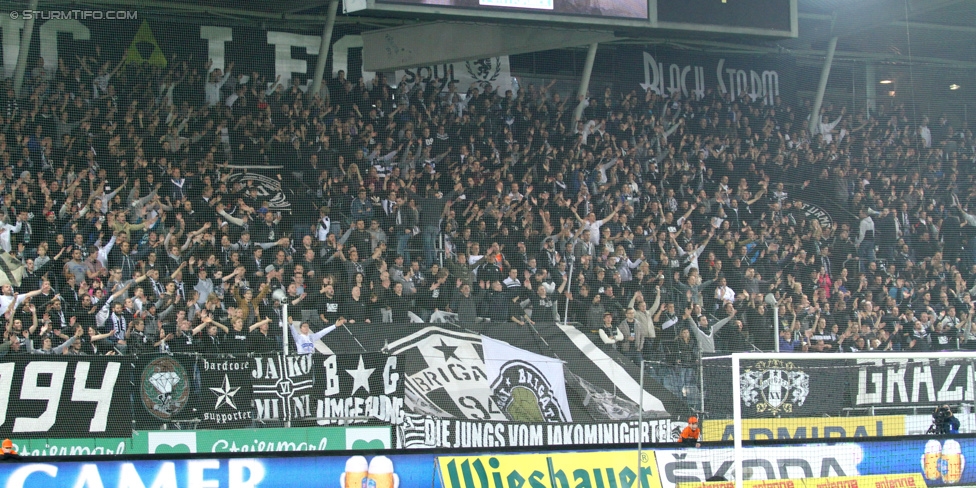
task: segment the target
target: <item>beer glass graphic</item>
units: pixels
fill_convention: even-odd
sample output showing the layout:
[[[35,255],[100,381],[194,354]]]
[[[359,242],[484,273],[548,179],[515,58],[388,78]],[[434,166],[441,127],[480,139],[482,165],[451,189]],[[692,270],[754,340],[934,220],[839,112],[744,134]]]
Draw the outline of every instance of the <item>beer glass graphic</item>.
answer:
[[[942,459],[940,463],[940,469],[943,481],[950,484],[958,483],[961,479],[965,466],[965,459],[962,453],[960,444],[954,440],[946,440],[942,448]]]

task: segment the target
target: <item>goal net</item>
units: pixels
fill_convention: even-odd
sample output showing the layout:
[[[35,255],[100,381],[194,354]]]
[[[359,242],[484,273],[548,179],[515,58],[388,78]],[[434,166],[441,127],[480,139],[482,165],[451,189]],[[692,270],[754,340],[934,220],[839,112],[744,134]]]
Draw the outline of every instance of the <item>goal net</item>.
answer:
[[[965,463],[960,441],[952,439],[953,434],[971,432],[975,358],[971,354],[951,352],[924,354],[890,352],[883,355],[870,353],[830,354],[782,353],[737,354],[704,362],[705,375],[706,428],[722,430],[722,436],[734,441],[732,475],[738,488],[746,481],[757,480],[921,473],[929,484],[959,484]],[[919,438],[892,442],[866,441],[868,437],[915,435]],[[780,451],[799,449],[805,454],[791,457]],[[730,389],[714,388],[726,381]],[[714,438],[717,432],[706,433],[705,438]],[[728,376],[719,372],[727,366]]]

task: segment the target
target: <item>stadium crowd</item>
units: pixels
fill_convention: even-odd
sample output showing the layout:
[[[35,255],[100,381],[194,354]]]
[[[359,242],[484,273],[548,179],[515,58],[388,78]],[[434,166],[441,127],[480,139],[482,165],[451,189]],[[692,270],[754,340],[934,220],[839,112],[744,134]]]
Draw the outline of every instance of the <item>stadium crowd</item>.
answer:
[[[58,61],[55,73],[45,72],[42,59],[29,72],[21,98],[6,79],[0,110],[0,247],[4,254],[1,305],[5,354],[137,354],[150,351],[238,353],[280,350],[283,301],[309,344],[327,325],[359,326],[374,333],[409,321],[510,322],[540,328],[563,320],[580,324],[597,345],[630,356],[689,366],[702,354],[756,349],[813,352],[976,349],[972,295],[976,288],[976,199],[973,135],[941,115],[936,123],[899,105],[882,103],[872,114],[828,103],[811,117],[811,103],[772,103],[708,92],[698,100],[634,89],[597,93],[582,102],[552,91],[553,85],[524,85],[517,94],[452,83],[334,77],[319,97],[228,63],[226,71],[174,55],[166,68],[115,63],[98,50]],[[586,105],[580,123],[571,122],[577,102]],[[256,177],[259,172],[281,187],[280,195]],[[773,308],[778,308],[781,330],[774,330]]]

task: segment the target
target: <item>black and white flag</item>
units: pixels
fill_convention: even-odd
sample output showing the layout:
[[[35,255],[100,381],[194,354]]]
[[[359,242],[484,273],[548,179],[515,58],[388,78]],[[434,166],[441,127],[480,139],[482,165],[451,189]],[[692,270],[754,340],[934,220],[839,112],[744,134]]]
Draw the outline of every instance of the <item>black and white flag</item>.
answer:
[[[255,407],[256,420],[275,420],[288,421],[308,418],[313,415],[313,398],[315,383],[313,367],[313,354],[281,356],[277,355],[254,358],[255,367],[251,372]]]
[[[201,357],[197,364],[201,373],[201,379],[200,428],[216,429],[249,427],[255,416],[255,409],[252,400],[252,373],[255,368],[255,360],[247,357],[231,358]]]
[[[396,425],[402,422],[403,412],[403,364],[396,355],[370,354],[331,355],[314,355],[314,369],[317,382],[315,395],[316,401],[316,418],[318,425],[342,425],[372,423],[391,424]]]

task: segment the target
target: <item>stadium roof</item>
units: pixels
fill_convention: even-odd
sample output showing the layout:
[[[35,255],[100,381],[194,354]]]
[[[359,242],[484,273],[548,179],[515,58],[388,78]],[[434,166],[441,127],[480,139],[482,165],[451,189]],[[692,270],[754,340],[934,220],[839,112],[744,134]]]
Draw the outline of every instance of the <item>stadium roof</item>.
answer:
[[[752,39],[729,35],[713,34],[706,37],[698,33],[622,30],[616,34],[625,43],[667,43],[711,51],[784,53],[802,57],[822,58],[830,36],[839,36],[836,61],[860,60],[887,63],[910,63],[938,64],[959,68],[976,68],[976,0],[798,0],[799,36],[794,39]],[[287,2],[264,0],[91,0],[85,1],[41,0],[41,8],[137,8],[141,16],[193,23],[209,23],[221,25],[248,25],[282,29],[317,29],[325,20],[330,0],[298,0]],[[335,25],[358,30],[366,30],[420,22],[416,19],[341,14],[341,8]],[[0,0],[0,9],[19,10],[24,8],[24,2]]]

